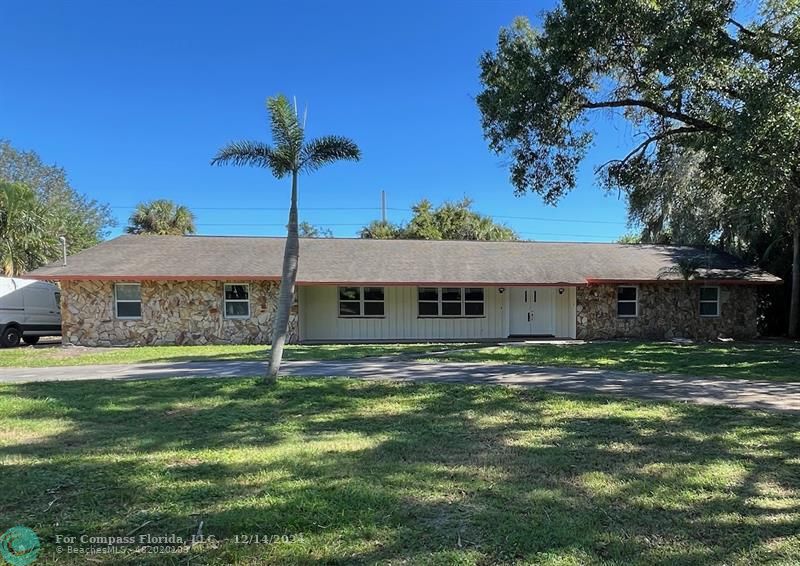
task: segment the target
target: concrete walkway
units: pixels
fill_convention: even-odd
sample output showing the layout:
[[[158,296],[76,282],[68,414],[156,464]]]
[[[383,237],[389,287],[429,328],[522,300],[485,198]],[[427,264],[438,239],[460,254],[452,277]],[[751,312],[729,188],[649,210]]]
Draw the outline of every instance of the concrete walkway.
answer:
[[[347,377],[404,381],[424,381],[531,386],[559,392],[590,393],[648,399],[677,401],[747,408],[800,412],[800,383],[783,383],[764,381],[666,376],[574,368],[551,368],[496,364],[458,363],[429,363],[380,359],[373,358],[347,361],[286,361],[282,367],[282,374],[297,376]],[[122,365],[108,365],[32,368],[0,368],[0,383],[85,380],[94,379],[147,379],[177,377],[223,377],[256,376],[265,373],[265,364],[261,362],[212,361],[202,362],[148,363]]]

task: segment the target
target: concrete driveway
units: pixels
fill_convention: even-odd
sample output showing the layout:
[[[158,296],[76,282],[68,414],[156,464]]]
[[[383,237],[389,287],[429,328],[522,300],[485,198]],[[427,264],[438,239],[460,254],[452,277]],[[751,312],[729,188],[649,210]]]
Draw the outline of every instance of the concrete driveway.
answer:
[[[551,368],[496,364],[458,363],[429,363],[371,358],[346,361],[286,361],[282,367],[282,374],[295,376],[344,377],[393,380],[410,382],[424,381],[527,386],[568,393],[591,393],[636,398],[685,402],[746,408],[800,412],[800,383],[781,383],[765,381],[668,376],[572,368]],[[0,368],[0,383],[86,380],[93,379],[146,379],[184,377],[225,377],[258,376],[265,372],[265,364],[261,362],[212,361],[36,368]]]

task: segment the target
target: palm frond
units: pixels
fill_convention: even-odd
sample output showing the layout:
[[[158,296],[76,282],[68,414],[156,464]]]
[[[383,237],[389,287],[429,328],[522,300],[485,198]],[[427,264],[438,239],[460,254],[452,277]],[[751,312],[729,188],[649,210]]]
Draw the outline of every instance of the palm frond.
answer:
[[[270,125],[273,141],[276,146],[281,147],[291,148],[298,154],[303,143],[304,137],[304,131],[299,122],[296,110],[284,95],[278,95],[273,97],[268,98],[266,103],[270,118]]]
[[[26,186],[0,181],[0,255],[0,272],[11,276],[15,276],[46,263],[48,259],[54,257],[56,248],[55,216],[37,197],[33,190]]]
[[[192,234],[196,233],[195,217],[189,208],[183,205],[181,205],[176,208],[172,223],[174,230],[183,234]]]
[[[326,164],[342,160],[349,160],[358,161],[361,156],[360,148],[350,139],[340,136],[324,136],[312,140],[303,148],[301,166],[304,170],[311,171],[315,170]]]
[[[196,232],[194,215],[187,206],[179,205],[168,199],[158,199],[153,201],[139,203],[129,219],[129,224],[126,228],[126,232],[132,234],[181,235],[192,234]]]
[[[239,141],[230,143],[221,149],[211,160],[211,165],[255,166],[270,169],[276,177],[282,178],[292,170],[293,163],[290,156],[284,151],[275,149],[263,143],[254,141]]]

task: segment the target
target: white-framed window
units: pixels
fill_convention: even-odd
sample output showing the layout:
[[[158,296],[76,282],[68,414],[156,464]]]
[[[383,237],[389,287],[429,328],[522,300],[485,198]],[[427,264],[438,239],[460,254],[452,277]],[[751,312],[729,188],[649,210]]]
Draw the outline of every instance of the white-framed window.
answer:
[[[137,283],[118,283],[114,285],[115,305],[115,314],[117,319],[142,319],[141,285]]]
[[[379,318],[385,316],[385,291],[383,287],[338,287],[338,307],[339,317],[343,318],[358,317],[374,317]]]
[[[638,287],[634,286],[619,286],[617,289],[617,316],[620,318],[633,318],[638,316]]]
[[[720,287],[700,287],[699,292],[699,313],[701,317],[720,317]]]
[[[231,283],[233,284],[224,284],[224,315],[226,319],[246,319],[250,317],[249,284]]]
[[[424,287],[418,287],[418,317],[485,317],[485,292],[483,288]]]

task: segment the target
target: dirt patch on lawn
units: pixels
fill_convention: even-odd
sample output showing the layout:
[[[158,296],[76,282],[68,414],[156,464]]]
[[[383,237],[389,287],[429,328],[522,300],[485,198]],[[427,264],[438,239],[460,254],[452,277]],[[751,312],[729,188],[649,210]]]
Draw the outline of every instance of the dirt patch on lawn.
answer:
[[[56,360],[72,358],[109,351],[109,348],[91,347],[67,345],[63,345],[59,338],[55,338],[50,342],[39,341],[41,342],[34,346],[22,346],[30,351],[30,354],[39,357],[43,357]]]
[[[85,355],[108,351],[108,348],[87,347],[79,346],[60,346],[49,350],[49,357],[56,359],[65,359],[83,356]]]

